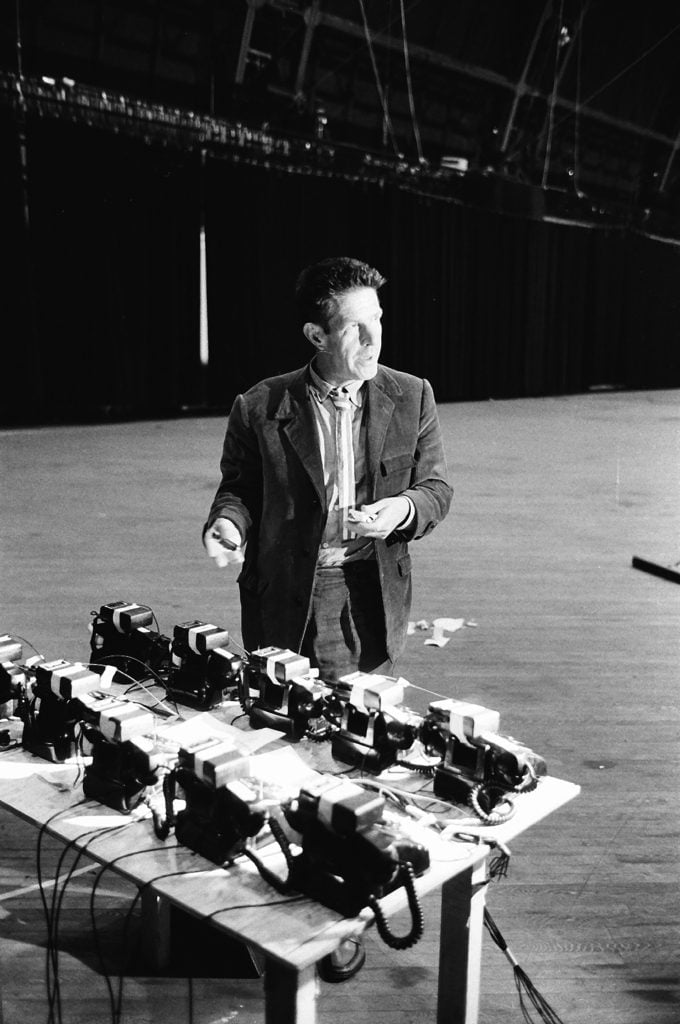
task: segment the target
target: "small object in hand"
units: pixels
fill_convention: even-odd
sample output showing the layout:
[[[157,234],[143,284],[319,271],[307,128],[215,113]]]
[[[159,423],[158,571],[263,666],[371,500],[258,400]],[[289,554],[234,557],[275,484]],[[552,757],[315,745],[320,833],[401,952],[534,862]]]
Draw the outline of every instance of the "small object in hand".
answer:
[[[213,531],[212,535],[221,545],[228,550],[233,551],[237,550],[237,545],[221,536],[217,531]]]
[[[365,523],[374,521],[376,516],[375,514],[366,512],[358,509],[350,509],[348,512],[347,517],[350,522],[356,522]]]

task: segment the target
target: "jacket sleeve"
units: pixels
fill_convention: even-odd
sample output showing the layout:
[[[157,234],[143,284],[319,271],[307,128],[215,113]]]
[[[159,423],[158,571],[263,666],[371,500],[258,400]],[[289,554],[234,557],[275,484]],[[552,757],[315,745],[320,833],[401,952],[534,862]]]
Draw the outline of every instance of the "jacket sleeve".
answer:
[[[409,487],[403,492],[411,499],[415,508],[415,516],[405,529],[396,531],[395,539],[416,540],[428,534],[448,513],[453,492],[448,482],[446,461],[438,416],[432,388],[427,380],[423,380],[418,435],[415,451],[415,462]]]
[[[260,450],[256,433],[250,425],[247,403],[243,395],[237,395],[228,420],[220,466],[221,470],[221,480],[210,509],[203,533],[207,530],[218,517],[224,517],[232,521],[238,528],[245,543],[249,533],[259,520],[262,506],[262,467]]]

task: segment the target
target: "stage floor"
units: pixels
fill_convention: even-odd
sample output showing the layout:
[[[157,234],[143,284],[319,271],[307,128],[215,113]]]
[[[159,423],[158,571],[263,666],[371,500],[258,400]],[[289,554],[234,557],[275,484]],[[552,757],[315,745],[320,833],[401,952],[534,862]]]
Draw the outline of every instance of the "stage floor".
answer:
[[[465,619],[443,648],[425,644],[433,630],[415,630],[396,670],[413,684],[408,703],[423,712],[434,694],[468,699],[501,711],[501,727],[545,756],[551,774],[582,785],[582,796],[513,844],[509,876],[491,886],[487,905],[518,960],[567,1024],[676,1024],[680,1005],[680,770],[678,766],[680,585],[631,568],[633,555],[668,565],[680,562],[680,392],[655,391],[441,405],[440,413],[455,496],[450,516],[431,536],[413,545],[414,585],[412,620]],[[224,422],[219,416],[147,422],[0,431],[2,502],[0,630],[19,635],[48,658],[87,659],[90,612],[121,598],[152,606],[165,634],[177,623],[196,618],[225,626],[240,640],[235,578],[215,568],[203,553],[200,529],[216,486]],[[321,1019],[329,1024],[424,1024],[435,1019],[437,900],[425,904],[425,937],[411,950],[395,953],[370,933],[366,968],[349,984],[322,987]],[[45,1018],[43,919],[35,881],[35,832],[3,814],[0,963],[6,1024]],[[111,1019],[105,981],[93,971],[88,904],[93,875],[72,881],[62,908],[62,999],[65,1021],[97,1024]],[[262,1009],[259,981],[195,980],[193,1022],[259,1021]],[[189,1019],[185,979],[126,978],[124,1005],[127,1019],[152,1023]],[[510,966],[487,936],[482,977],[481,1023],[522,1021]],[[99,919],[115,966],[130,891],[111,878],[98,896]],[[56,861],[57,845],[46,844],[46,877]]]

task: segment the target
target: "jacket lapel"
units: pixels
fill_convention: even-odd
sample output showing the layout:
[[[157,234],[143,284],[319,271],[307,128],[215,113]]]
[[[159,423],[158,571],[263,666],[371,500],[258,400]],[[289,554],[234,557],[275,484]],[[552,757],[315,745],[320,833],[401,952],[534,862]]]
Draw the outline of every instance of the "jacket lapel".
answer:
[[[319,497],[322,507],[326,508],[326,495],[316,422],[307,389],[306,367],[293,380],[284,394],[278,408],[273,415],[275,419],[282,421],[282,428],[306,471]]]
[[[322,465],[317,434],[317,426],[307,388],[307,371],[305,367],[293,378],[274,414],[274,418],[282,422],[282,427],[309,477],[325,510],[326,495]],[[375,378],[368,382],[367,391],[366,427],[367,461],[366,465],[369,483],[369,491],[372,501],[375,494],[375,481],[378,474],[388,427],[394,411],[395,405],[390,392],[397,394],[401,391],[399,384],[382,367]]]
[[[388,381],[387,374],[380,374],[369,382],[367,390],[367,469],[371,498],[375,496],[375,481],[378,474],[388,426],[394,411],[394,402],[387,392],[386,385]]]

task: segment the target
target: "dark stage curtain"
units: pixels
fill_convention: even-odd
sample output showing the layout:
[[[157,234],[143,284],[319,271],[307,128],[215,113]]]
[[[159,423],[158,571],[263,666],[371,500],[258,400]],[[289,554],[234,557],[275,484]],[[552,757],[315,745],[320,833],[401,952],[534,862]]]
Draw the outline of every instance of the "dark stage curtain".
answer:
[[[474,208],[396,188],[294,173],[201,156],[76,125],[35,119],[27,124],[29,232],[23,218],[16,122],[5,110],[0,117],[0,211],[6,267],[3,309],[7,378],[13,383],[2,404],[4,422],[45,422],[172,414],[188,409],[228,410],[235,395],[265,376],[303,365],[311,351],[296,321],[292,292],[296,275],[309,262],[333,254],[351,254],[378,266],[389,280],[381,296],[385,307],[384,363],[430,378],[440,401],[562,394],[597,387],[680,387],[680,358],[676,341],[679,248],[622,230],[587,229]],[[206,224],[210,358],[208,368],[199,363],[199,233],[202,209]]]
[[[283,172],[211,161],[206,168],[206,231],[208,266],[208,306],[210,337],[209,401],[216,406],[230,405],[234,395],[263,377],[293,369],[309,360],[310,348],[297,323],[293,298],[295,279],[301,267],[329,255],[354,255],[379,266],[385,261],[382,233],[387,214],[384,196],[379,191],[338,181],[287,174]]]
[[[0,330],[2,337],[2,360],[5,385],[0,403],[0,420],[9,424],[20,419],[24,408],[32,401],[32,394],[42,379],[40,356],[31,325],[33,311],[28,283],[29,279],[29,256],[21,180],[18,133],[15,120],[8,110],[0,108],[0,244],[3,259]]]
[[[677,340],[680,321],[680,247],[662,243],[643,237],[637,237],[632,240],[630,258],[632,268],[628,281],[630,291],[628,299],[632,315],[626,340],[624,380],[634,382],[632,386],[644,388],[664,388],[680,384],[680,345]]]
[[[210,403],[227,407],[234,395],[262,377],[301,365],[311,352],[296,323],[292,297],[295,275],[306,263],[329,254],[351,254],[375,264],[389,279],[381,297],[386,308],[383,362],[431,378],[440,401],[548,395],[582,391],[592,387],[672,387],[680,385],[678,358],[660,360],[672,337],[676,300],[675,271],[680,250],[615,229],[596,229],[540,221],[471,208],[389,187],[352,184],[216,162],[209,164],[206,184],[211,350]]]
[[[46,121],[29,122],[27,131],[29,228],[15,215],[5,244],[17,255],[15,266],[20,268],[14,319],[13,359],[21,374],[22,407],[14,410],[15,418],[25,421],[60,421],[175,412],[182,403],[199,399],[198,326],[199,169],[197,159],[90,129]],[[21,322],[18,310],[30,311]]]
[[[436,382],[438,396],[443,400],[536,395],[577,390],[583,386],[583,339],[585,327],[585,278],[578,272],[588,253],[588,235],[576,228],[557,231],[555,226],[396,193],[393,197],[390,252],[391,276],[402,279],[390,299],[393,325],[399,339],[397,345],[401,361]],[[406,283],[418,279],[417,289]]]

